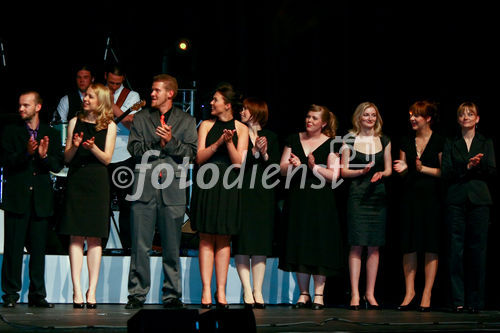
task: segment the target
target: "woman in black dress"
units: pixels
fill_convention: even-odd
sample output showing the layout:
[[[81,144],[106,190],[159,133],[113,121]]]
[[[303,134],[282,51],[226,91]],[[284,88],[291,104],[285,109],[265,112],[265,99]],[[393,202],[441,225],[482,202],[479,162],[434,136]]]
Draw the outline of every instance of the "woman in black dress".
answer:
[[[282,175],[286,177],[285,189],[289,188],[287,192],[283,213],[284,223],[284,241],[278,267],[283,270],[296,273],[300,294],[299,298],[294,308],[312,307],[315,311],[324,308],[323,293],[327,276],[338,274],[341,270],[342,262],[342,249],[340,228],[333,189],[336,187],[339,176],[339,163],[338,148],[333,141],[337,125],[336,116],[325,107],[317,105],[310,105],[305,121],[306,131],[289,136],[281,157],[280,166]],[[313,303],[309,292],[309,285],[312,274],[315,293]]]
[[[404,299],[398,309],[402,311],[412,309],[416,299],[415,294],[415,279],[417,267],[417,252],[425,253],[425,285],[418,310],[423,312],[430,311],[431,294],[438,267],[438,257],[442,216],[441,211],[441,186],[440,181],[442,152],[444,144],[444,138],[432,131],[431,126],[437,118],[437,108],[435,104],[427,101],[418,101],[411,106],[409,111],[411,128],[415,131],[415,135],[402,140],[399,160],[394,161],[394,170],[404,177],[403,191],[401,201],[401,241],[403,256],[403,268],[405,279],[406,290]]]
[[[230,257],[230,245],[231,235],[237,235],[240,229],[241,211],[240,191],[238,187],[238,172],[248,148],[248,128],[242,123],[234,119],[233,110],[238,112],[241,107],[241,99],[230,84],[224,83],[218,86],[211,102],[211,114],[216,119],[206,120],[201,123],[198,132],[198,148],[196,162],[200,167],[197,173],[191,208],[193,228],[199,232],[200,239],[199,248],[199,261],[201,277],[203,286],[201,303],[203,308],[208,308],[212,305],[211,288],[211,280],[215,261],[216,283],[217,287],[215,297],[217,307],[226,308],[227,304],[225,291]]]
[[[385,245],[386,205],[386,195],[384,179],[392,174],[391,147],[389,139],[382,135],[382,119],[375,104],[366,101],[357,106],[352,118],[353,128],[345,138],[346,141],[342,149],[342,164],[341,173],[343,178],[352,178],[349,189],[347,213],[348,241],[350,246],[349,261],[349,266],[351,289],[350,309],[357,310],[360,304],[359,281],[361,266],[361,257],[363,248],[367,246],[366,279],[366,289],[364,299],[368,308],[379,309],[374,293],[379,261],[379,247]]]
[[[495,154],[492,140],[486,138],[475,130],[480,118],[477,107],[474,103],[466,102],[460,105],[457,111],[457,116],[461,131],[461,135],[454,139],[446,142],[443,152],[442,169],[442,178],[448,181],[448,187],[446,199],[447,212],[446,220],[450,238],[449,258],[453,311],[462,312],[466,307],[470,313],[477,313],[484,305],[484,291],[487,241],[490,216],[490,207],[492,200],[488,186],[496,174]]]
[[[69,254],[73,287],[73,304],[75,308],[84,308],[80,279],[83,261],[84,242],[87,241],[87,263],[89,275],[89,285],[86,294],[87,308],[96,308],[96,290],[99,274],[102,251],[102,239],[107,239],[109,232],[110,202],[108,174],[106,166],[110,163],[114,148],[116,133],[116,126],[114,122],[112,109],[113,103],[112,94],[109,89],[101,84],[92,84],[88,89],[83,100],[83,111],[69,122],[67,140],[64,153],[65,161],[69,166],[66,194],[65,216],[59,232],[70,235]]]
[[[276,134],[269,130],[263,128],[267,122],[268,116],[268,107],[266,102],[257,98],[246,98],[243,102],[243,108],[240,113],[242,122],[249,127],[249,145],[244,168],[243,189],[241,196],[241,228],[239,234],[233,238],[232,247],[237,269],[243,288],[243,299],[246,307],[265,308],[262,292],[262,287],[266,265],[266,257],[272,254],[273,233],[275,217],[275,195],[274,188],[265,188],[262,183],[265,169],[272,164],[277,164],[279,160],[279,153],[278,140]],[[251,261],[253,284],[253,290],[250,281],[250,255]],[[271,179],[268,184],[272,183]]]

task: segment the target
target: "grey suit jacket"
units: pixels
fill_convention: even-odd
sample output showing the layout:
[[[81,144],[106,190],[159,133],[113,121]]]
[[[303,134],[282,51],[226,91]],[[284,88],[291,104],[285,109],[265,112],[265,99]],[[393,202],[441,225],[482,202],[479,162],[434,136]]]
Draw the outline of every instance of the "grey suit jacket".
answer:
[[[143,190],[137,201],[146,202],[150,201],[160,185],[157,176],[161,168],[161,189],[162,197],[164,205],[186,205],[185,185],[181,183],[181,176],[187,175],[187,164],[193,161],[197,152],[197,134],[195,118],[174,106],[169,112],[172,112],[167,122],[172,128],[172,138],[162,149],[160,143],[160,137],[154,132],[160,124],[160,113],[158,109],[152,108],[146,108],[135,114],[130,131],[127,149],[136,161],[135,176],[132,193],[134,195],[143,182]],[[141,162],[147,162],[147,168],[140,166]],[[184,173],[180,166],[184,162]]]

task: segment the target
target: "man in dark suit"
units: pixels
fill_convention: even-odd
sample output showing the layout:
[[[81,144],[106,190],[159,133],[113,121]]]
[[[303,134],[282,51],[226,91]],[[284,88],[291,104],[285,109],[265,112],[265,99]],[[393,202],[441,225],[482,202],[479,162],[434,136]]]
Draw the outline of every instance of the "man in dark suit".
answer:
[[[178,89],[176,78],[166,74],[161,74],[153,78],[151,98],[152,102],[151,108],[146,108],[135,114],[129,135],[128,150],[137,163],[134,173],[135,178],[131,195],[129,199],[133,200],[131,208],[131,227],[132,245],[128,288],[129,292],[127,309],[141,308],[144,303],[150,287],[150,267],[148,251],[151,250],[155,228],[157,224],[160,235],[162,250],[162,265],[164,276],[162,301],[165,308],[176,308],[183,307],[181,300],[182,292],[181,288],[179,250],[186,203],[186,194],[181,177],[186,174],[187,165],[195,158],[197,150],[197,135],[195,119],[172,104]]]
[[[1,143],[4,165],[4,187],[3,200],[1,207],[4,211],[4,252],[2,270],[3,307],[13,308],[19,298],[18,293],[21,289],[22,283],[21,279],[23,255],[25,244],[30,254],[29,269],[30,282],[28,300],[29,306],[52,308],[53,304],[47,303],[44,277],[46,240],[48,223],[47,218],[53,214],[53,190],[49,172],[59,172],[63,166],[63,157],[60,136],[56,130],[39,121],[39,113],[42,107],[42,100],[38,92],[30,91],[20,95],[19,102],[19,111],[22,121],[5,128]]]

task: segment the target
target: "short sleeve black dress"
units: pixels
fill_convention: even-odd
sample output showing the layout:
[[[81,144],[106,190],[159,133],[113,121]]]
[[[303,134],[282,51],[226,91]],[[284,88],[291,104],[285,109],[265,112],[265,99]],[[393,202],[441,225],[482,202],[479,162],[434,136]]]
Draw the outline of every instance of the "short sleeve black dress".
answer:
[[[107,238],[109,234],[110,218],[110,188],[107,167],[96,158],[91,152],[80,145],[77,150],[69,166],[66,191],[65,196],[65,214],[59,230],[61,234],[78,236]],[[102,150],[104,150],[106,141],[107,129],[96,131],[95,124],[82,121],[79,118],[75,124],[74,133],[78,133],[83,132],[83,141],[95,137],[94,144]]]
[[[193,195],[190,209],[191,213],[192,228],[202,233],[224,235],[234,235],[238,233],[240,229],[241,197],[241,191],[238,187],[238,182],[239,168],[230,168],[232,164],[225,144],[222,144],[209,160],[204,163],[197,171],[193,191]],[[208,147],[217,141],[222,134],[224,129],[235,130],[235,119],[224,122],[217,119],[208,133],[206,139],[206,147]],[[236,132],[233,137],[233,143],[237,146],[238,138]]]
[[[279,166],[279,154],[278,139],[275,133],[267,129],[263,129],[258,132],[258,137],[267,137],[268,147],[268,160],[264,161],[263,157],[259,154],[257,157],[252,154],[253,145],[250,139],[244,170],[243,186],[241,196],[241,228],[239,233],[232,241],[233,254],[272,256],[273,237],[276,209],[276,200],[274,187],[269,186],[266,189],[262,183],[264,176],[264,171],[272,165]],[[271,185],[276,179],[271,178],[266,180],[266,185]],[[273,172],[275,169],[269,169],[268,174]]]
[[[438,253],[441,238],[442,224],[442,213],[441,208],[443,204],[442,187],[441,178],[430,176],[416,171],[416,159],[417,155],[415,141],[415,136],[403,138],[401,146],[401,150],[405,152],[408,168],[407,172],[403,177],[403,188],[401,206],[401,245],[403,253],[421,252]],[[443,137],[438,134],[433,132],[420,158],[423,165],[432,168],[440,168],[439,154],[442,153],[445,141]]]
[[[354,150],[353,145],[347,145],[351,152],[351,159],[349,163],[349,168],[355,170],[364,168],[368,163],[373,161],[374,165],[367,174],[350,179],[347,209],[348,241],[349,245],[354,246],[381,246],[385,245],[387,206],[385,183],[383,178],[375,183],[371,183],[371,179],[376,172],[385,170],[384,157],[385,148],[390,142],[386,136],[381,137],[382,150],[374,154],[369,155]]]
[[[282,252],[279,261],[279,268],[286,271],[329,276],[335,275],[341,272],[343,259],[340,227],[334,192],[331,183],[326,182],[321,186],[321,182],[307,166],[307,160],[298,134],[294,134],[287,139],[286,146],[291,148],[292,153],[299,157],[303,168],[307,170],[304,185],[301,186],[302,171],[300,170],[292,177],[289,188],[286,192],[286,196],[283,213],[284,223]],[[326,165],[328,156],[332,148],[332,139],[329,139],[312,152],[315,158],[316,164]],[[332,151],[338,151],[338,147],[334,147]]]

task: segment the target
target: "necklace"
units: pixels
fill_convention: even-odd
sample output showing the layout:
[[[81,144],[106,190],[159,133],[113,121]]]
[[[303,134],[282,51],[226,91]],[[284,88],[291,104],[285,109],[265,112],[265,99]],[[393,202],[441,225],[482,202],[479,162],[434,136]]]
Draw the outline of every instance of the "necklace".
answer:
[[[417,136],[415,139],[415,144],[417,156],[420,159],[423,153],[430,138],[430,136],[423,138],[423,144],[420,150],[419,147],[417,143]]]

